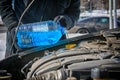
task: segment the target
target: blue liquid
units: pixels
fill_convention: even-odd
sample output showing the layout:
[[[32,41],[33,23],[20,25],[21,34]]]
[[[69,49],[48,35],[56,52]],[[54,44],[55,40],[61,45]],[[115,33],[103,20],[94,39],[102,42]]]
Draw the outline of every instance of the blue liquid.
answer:
[[[44,21],[46,22],[41,22],[26,24],[19,26],[19,28],[17,34],[17,38],[18,42],[17,43],[20,48],[28,48],[32,47],[41,46],[51,45],[57,43],[59,41],[63,34],[65,34],[65,29],[56,23],[52,21]]]

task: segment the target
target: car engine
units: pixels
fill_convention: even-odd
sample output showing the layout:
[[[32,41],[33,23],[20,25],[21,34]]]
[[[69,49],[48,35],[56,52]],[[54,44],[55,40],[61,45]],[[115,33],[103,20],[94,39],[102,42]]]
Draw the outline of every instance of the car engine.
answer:
[[[10,62],[13,62],[13,60],[16,60],[18,65],[18,61],[22,66],[21,67],[19,66],[16,67],[16,63],[15,61],[14,66],[9,64],[5,64],[6,61],[11,60],[11,58],[5,60],[1,62],[0,63],[1,66],[0,69],[1,70],[0,75],[4,73],[5,75],[5,73],[7,74],[3,77],[9,76],[10,77],[6,80],[102,80],[119,80],[120,68],[120,29],[116,29],[114,30],[102,31],[99,33],[91,34],[80,36],[80,38],[76,37],[67,41],[66,42],[61,48],[61,44],[55,46],[57,49],[49,50],[52,48],[48,49],[49,48],[40,51],[43,51],[43,55],[42,57],[38,56],[38,55],[31,59],[25,62],[26,61],[22,61],[26,58],[27,59],[26,55],[24,55],[24,58],[20,55],[17,56],[17,60],[14,56],[14,59]],[[11,68],[15,67],[17,69],[16,70]],[[32,54],[33,55],[34,55],[34,51]],[[12,75],[8,75],[8,73],[10,74]],[[29,55],[31,55],[30,54],[26,54]],[[1,75],[0,78],[1,80]]]

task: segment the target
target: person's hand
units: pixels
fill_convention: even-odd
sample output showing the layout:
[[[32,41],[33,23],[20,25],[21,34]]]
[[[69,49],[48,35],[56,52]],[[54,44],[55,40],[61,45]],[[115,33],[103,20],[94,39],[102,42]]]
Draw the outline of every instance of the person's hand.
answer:
[[[59,25],[63,27],[60,28],[62,34],[63,34],[60,40],[65,39],[66,39],[66,30],[64,29],[67,29],[67,22],[65,17],[63,16],[58,16],[56,17],[55,17],[54,21],[59,24],[61,24]]]
[[[58,16],[54,18],[54,21],[58,23],[63,27],[67,27],[67,25],[66,18],[63,16]]]

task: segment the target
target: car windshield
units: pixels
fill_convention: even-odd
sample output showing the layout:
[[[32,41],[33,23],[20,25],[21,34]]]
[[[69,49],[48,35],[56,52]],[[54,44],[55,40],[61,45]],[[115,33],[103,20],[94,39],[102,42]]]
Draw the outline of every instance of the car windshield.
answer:
[[[105,17],[99,17],[101,18],[96,18],[96,22],[95,20],[96,23],[108,24],[109,22],[109,18]]]

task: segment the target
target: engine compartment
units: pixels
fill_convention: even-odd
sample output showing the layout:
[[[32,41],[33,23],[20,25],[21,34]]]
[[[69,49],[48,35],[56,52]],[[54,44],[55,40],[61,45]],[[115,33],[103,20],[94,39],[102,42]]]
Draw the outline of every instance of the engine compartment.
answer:
[[[116,30],[102,31],[100,33],[90,34],[85,35],[77,37],[67,40],[58,43],[58,44],[42,48],[36,48],[29,50],[21,52],[18,54],[16,54],[0,62],[0,73],[7,73],[11,74],[11,77],[7,80],[11,79],[12,80],[87,80],[102,79],[119,80],[120,68],[120,29],[114,29]],[[66,45],[73,46],[71,47],[66,47]],[[6,70],[6,72],[4,71],[1,70]]]

